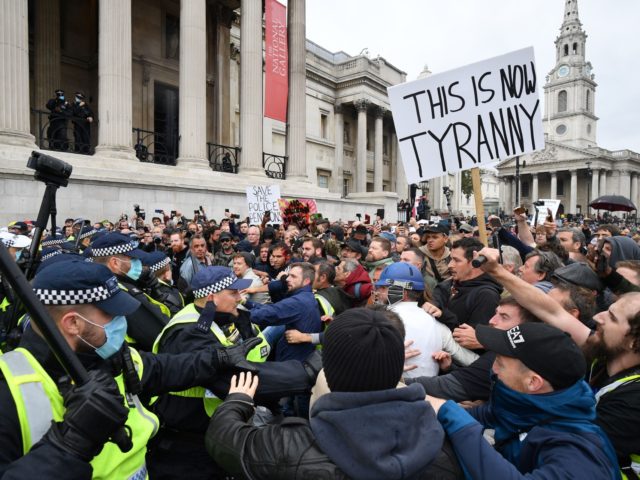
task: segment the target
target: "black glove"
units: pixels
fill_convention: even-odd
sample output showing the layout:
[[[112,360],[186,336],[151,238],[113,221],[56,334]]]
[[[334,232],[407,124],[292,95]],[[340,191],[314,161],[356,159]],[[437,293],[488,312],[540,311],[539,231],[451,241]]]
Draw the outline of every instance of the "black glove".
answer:
[[[140,287],[149,291],[153,291],[159,286],[159,282],[157,278],[154,273],[149,269],[144,269],[137,282]]]
[[[104,372],[97,370],[89,371],[89,381],[81,386],[73,386],[64,397],[64,402],[66,409],[62,422],[52,422],[52,426],[45,435],[45,439],[61,449],[76,455],[87,462],[91,461],[102,449],[104,445],[120,427],[124,427],[130,409],[124,406],[124,399],[119,391],[115,380]]]
[[[249,351],[250,351],[262,342],[262,338],[252,338],[245,341],[241,344],[230,347],[222,348],[216,348],[213,352],[213,364],[216,370],[223,370],[231,368],[235,368],[255,373],[259,371],[256,365],[249,362],[245,359]]]
[[[322,354],[320,350],[314,350],[302,363],[305,370],[309,378],[310,384],[315,385],[317,377],[320,371],[323,367],[322,358]]]

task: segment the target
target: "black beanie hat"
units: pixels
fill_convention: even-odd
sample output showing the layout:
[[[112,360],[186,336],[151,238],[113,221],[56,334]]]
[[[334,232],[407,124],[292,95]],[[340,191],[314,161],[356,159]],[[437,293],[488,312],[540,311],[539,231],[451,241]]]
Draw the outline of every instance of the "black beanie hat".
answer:
[[[363,308],[355,308],[338,315],[326,330],[323,348],[323,365],[328,385],[331,391],[354,392],[383,390],[395,388],[403,373],[404,360],[404,341],[399,331],[389,322],[383,313]]]

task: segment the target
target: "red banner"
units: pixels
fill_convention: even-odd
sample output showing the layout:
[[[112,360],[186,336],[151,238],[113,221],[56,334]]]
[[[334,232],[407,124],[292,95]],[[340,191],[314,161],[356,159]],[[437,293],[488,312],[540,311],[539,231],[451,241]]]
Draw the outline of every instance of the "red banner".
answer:
[[[265,54],[266,58],[265,77],[265,116],[279,121],[286,122],[287,116],[288,83],[288,51],[286,17],[286,7],[275,0],[266,0],[265,22],[266,26],[266,41]]]

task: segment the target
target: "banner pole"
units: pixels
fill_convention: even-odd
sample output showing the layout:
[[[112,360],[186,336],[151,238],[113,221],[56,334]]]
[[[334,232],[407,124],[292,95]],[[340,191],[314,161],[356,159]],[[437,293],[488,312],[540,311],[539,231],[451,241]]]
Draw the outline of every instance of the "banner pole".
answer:
[[[477,167],[471,168],[471,173],[475,205],[476,215],[478,223],[480,241],[486,246],[488,246],[484,209],[481,187],[480,169]]]

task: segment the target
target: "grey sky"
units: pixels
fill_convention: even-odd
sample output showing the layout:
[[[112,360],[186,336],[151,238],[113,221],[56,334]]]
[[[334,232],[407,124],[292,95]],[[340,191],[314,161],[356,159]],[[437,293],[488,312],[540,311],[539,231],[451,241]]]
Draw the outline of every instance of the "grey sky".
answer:
[[[407,80],[414,80],[426,64],[434,74],[532,45],[535,51],[538,72],[545,76],[555,64],[555,40],[558,34],[564,11],[565,0],[397,0],[393,2],[377,0],[307,0],[307,38],[332,51],[342,50],[355,56],[366,46],[371,57],[382,56],[390,63],[407,73]],[[640,153],[640,91],[638,87],[640,50],[637,29],[640,18],[640,0],[579,0],[579,17],[587,34],[586,59],[591,62],[597,85],[594,113],[599,117],[597,136],[599,146],[613,150],[630,149]]]

